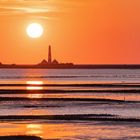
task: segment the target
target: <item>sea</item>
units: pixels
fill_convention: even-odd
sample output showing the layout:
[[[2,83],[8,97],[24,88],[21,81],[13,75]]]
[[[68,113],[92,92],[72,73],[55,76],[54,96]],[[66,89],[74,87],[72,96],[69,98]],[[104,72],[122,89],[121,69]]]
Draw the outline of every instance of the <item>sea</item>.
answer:
[[[25,140],[29,140],[27,136],[31,136],[32,140],[140,140],[140,69],[0,69],[0,140],[4,140],[7,136],[8,138],[15,137],[15,140],[25,138]]]

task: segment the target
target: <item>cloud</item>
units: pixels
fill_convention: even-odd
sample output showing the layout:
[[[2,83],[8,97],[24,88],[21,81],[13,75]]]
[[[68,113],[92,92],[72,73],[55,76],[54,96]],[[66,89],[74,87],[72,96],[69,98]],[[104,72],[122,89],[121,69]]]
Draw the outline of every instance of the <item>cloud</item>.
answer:
[[[42,0],[1,0],[0,3],[0,16],[13,15],[11,16],[19,15],[34,16],[42,18],[50,18],[56,16],[54,15],[58,16],[63,15],[62,13],[68,12],[68,9],[72,8],[78,5],[76,4],[82,2],[75,2],[75,0]],[[83,1],[85,0],[80,0]]]
[[[30,0],[26,1],[28,0],[10,0],[10,2],[7,0],[1,0],[0,3],[0,13],[1,17],[3,14],[4,16],[7,15],[27,15],[27,14],[31,15],[34,14],[32,15],[38,14],[36,15],[41,14],[39,15],[43,14],[45,17],[45,12],[47,15],[48,11],[49,13],[51,12],[55,12],[55,9],[51,6],[49,4],[48,5],[46,0],[35,0],[37,1]]]

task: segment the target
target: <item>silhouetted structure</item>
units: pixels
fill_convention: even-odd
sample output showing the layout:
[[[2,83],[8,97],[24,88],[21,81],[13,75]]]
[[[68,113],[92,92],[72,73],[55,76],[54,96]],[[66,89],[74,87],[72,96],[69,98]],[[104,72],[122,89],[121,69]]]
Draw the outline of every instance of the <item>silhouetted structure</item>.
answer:
[[[52,60],[51,47],[49,44],[48,51],[48,61],[45,59],[43,59],[40,63],[33,65],[35,64],[31,65],[24,65],[18,64],[20,65],[14,64],[4,64],[0,63],[0,68],[51,68],[58,69],[56,68],[61,69],[74,68],[75,65],[72,63],[60,63],[55,59]]]
[[[53,64],[59,64],[59,63],[55,58],[52,63]]]
[[[52,63],[52,59],[51,50],[51,46],[49,46],[48,53],[48,63],[51,64]]]
[[[48,51],[48,61],[44,59],[41,61],[42,62],[38,64],[43,66],[47,65],[56,65],[60,63],[55,59],[52,61],[51,47],[49,44]]]
[[[43,65],[45,65],[49,63],[44,59],[43,59],[40,64]]]
[[[36,65],[38,68],[66,68],[71,67],[72,69],[74,64],[72,63],[60,63],[55,59],[52,60],[51,47],[49,44],[48,51],[48,61],[44,59],[41,61],[42,62]]]

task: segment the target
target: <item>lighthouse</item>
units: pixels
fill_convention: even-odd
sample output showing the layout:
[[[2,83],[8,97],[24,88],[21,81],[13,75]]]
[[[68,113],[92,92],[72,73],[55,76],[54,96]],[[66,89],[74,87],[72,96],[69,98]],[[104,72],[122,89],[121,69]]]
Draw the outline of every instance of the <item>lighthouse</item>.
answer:
[[[52,59],[51,50],[51,46],[49,44],[48,53],[48,63],[51,64],[52,63]]]

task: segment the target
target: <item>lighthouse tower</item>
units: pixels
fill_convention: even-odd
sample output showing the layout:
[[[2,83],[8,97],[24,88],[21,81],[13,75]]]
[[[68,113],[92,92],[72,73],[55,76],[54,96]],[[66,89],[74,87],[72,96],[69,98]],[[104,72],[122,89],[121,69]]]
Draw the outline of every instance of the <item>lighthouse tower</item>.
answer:
[[[51,64],[52,62],[51,50],[51,46],[49,44],[48,53],[48,63]]]

